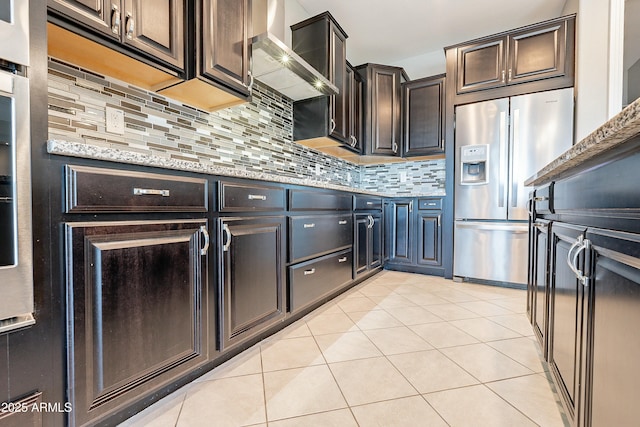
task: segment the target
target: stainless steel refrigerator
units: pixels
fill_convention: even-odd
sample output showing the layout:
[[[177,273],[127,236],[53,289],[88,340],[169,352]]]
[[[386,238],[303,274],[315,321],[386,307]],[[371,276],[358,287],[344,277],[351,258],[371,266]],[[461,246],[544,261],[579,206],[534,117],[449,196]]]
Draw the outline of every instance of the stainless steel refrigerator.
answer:
[[[572,146],[573,138],[573,88],[568,88],[476,103],[457,107],[455,113],[455,185],[454,276],[485,281],[525,284],[527,280],[528,232],[527,222],[528,216],[526,205],[530,189],[523,182]]]

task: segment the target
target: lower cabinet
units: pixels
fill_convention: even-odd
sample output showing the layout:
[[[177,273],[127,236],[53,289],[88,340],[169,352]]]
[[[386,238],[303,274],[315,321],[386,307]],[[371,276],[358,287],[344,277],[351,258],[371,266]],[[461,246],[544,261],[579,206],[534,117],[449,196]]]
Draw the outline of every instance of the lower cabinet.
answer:
[[[97,420],[123,407],[128,403],[169,383],[207,360],[208,336],[206,311],[207,251],[207,220],[152,221],[69,222],[64,225],[66,252],[66,275],[68,370],[68,394],[73,407],[71,425],[94,425]]]
[[[542,352],[546,360],[548,352],[548,314],[549,291],[548,261],[550,222],[540,219],[536,219],[530,228],[531,237],[530,256],[535,258],[531,267],[528,291],[530,318],[536,336],[541,346]]]
[[[383,233],[382,214],[379,212],[368,214],[354,214],[354,221],[354,275],[355,278],[382,265],[383,252],[382,247]]]
[[[219,219],[219,258],[219,290],[221,349],[224,350],[246,340],[283,319],[285,314],[284,307],[283,283],[285,270],[283,238],[285,227],[285,217],[281,216],[263,217],[223,218]]]
[[[385,218],[385,225],[386,229],[385,250],[388,255],[388,259],[385,265],[390,269],[437,275],[444,276],[444,269],[442,255],[442,248],[443,240],[442,229],[443,199],[439,197],[431,198],[407,199],[390,199],[386,201]]]
[[[352,277],[352,250],[348,249],[289,267],[289,311],[296,312],[301,310],[324,297],[329,295],[335,292],[351,281]]]

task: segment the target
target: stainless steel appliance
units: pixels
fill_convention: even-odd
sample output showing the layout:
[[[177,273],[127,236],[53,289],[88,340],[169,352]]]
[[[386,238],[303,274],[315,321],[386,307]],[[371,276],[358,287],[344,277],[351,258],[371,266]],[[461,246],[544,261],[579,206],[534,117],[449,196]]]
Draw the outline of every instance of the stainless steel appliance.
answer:
[[[573,88],[568,88],[464,105],[456,108],[455,137],[456,156],[455,179],[454,276],[485,281],[525,284],[527,280],[528,233],[526,204],[530,188],[524,186],[524,181],[572,146],[573,137]]]
[[[0,1],[0,4],[0,93],[0,333],[34,323],[32,253],[30,133],[29,81],[25,76],[29,59],[28,14],[29,4],[27,0]]]

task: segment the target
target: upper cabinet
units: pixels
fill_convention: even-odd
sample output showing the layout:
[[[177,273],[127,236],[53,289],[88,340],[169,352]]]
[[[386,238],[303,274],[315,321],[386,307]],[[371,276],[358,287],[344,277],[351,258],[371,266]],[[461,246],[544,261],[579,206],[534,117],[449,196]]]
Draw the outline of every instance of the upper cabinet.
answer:
[[[149,90],[156,91],[191,106],[210,111],[247,101],[250,96],[249,79],[249,59],[250,9],[249,0],[168,0],[153,2],[138,0],[48,0],[49,15],[48,40],[48,55]]]
[[[294,103],[294,140],[306,140],[316,138],[328,137],[343,144],[350,144],[351,140],[348,119],[348,87],[346,55],[346,42],[347,36],[330,13],[326,12],[301,22],[292,26],[292,47],[295,52],[338,88],[339,94],[298,101]]]
[[[349,147],[358,153],[362,152],[362,124],[363,107],[362,100],[363,84],[360,75],[352,68],[350,64],[347,64],[346,73],[347,84],[346,89],[347,104],[348,142]]]
[[[363,102],[364,106],[364,154],[399,156],[401,155],[401,85],[407,78],[402,68],[376,64],[365,64],[356,68],[362,78],[364,86]]]
[[[445,75],[439,75],[431,77],[407,82],[403,84],[403,153],[405,157],[444,153],[444,95]]]
[[[487,89],[491,89],[554,78],[553,82],[544,83],[555,87],[559,85],[569,86],[573,85],[574,64],[574,38],[575,16],[570,16],[549,21],[474,41],[448,49],[456,49],[455,59],[447,57],[456,61],[456,91],[458,95]],[[542,90],[553,88],[541,86],[535,90]],[[562,81],[554,79],[562,77]]]

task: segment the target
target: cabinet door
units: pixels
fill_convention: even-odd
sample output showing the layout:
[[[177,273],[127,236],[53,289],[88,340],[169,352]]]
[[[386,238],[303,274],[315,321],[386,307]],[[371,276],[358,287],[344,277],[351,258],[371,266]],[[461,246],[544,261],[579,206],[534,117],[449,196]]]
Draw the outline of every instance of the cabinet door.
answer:
[[[638,403],[638,384],[640,384],[640,371],[637,364],[640,359],[640,331],[637,327],[640,321],[640,235],[611,231],[590,229],[586,237],[591,241],[595,256],[591,287],[593,302],[589,328],[591,354],[586,365],[590,368],[587,395],[585,409],[579,412],[587,414],[583,425],[602,426],[612,426],[635,425],[640,417],[640,407]]]
[[[347,143],[349,139],[348,114],[348,104],[349,100],[347,92],[346,53],[346,41],[342,32],[331,22],[330,29],[330,68],[333,74],[331,80],[339,90],[339,94],[330,96],[330,105],[332,121],[330,124],[330,135],[343,143]]]
[[[370,97],[368,105],[371,110],[371,123],[367,125],[371,133],[368,137],[370,145],[370,154],[400,155],[399,145],[401,140],[401,121],[400,111],[401,103],[401,74],[398,69],[392,68],[373,67],[370,76],[371,80],[366,83],[371,86],[368,90]]]
[[[220,230],[220,281],[222,350],[251,337],[280,320],[284,316],[283,303],[283,280],[284,274],[283,251],[283,232],[285,225],[285,217],[263,217],[259,218],[228,218],[219,220]]]
[[[201,11],[201,34],[200,55],[202,74],[212,79],[220,81],[245,94],[249,94],[249,48],[248,44],[249,28],[249,0],[200,0],[202,6]]]
[[[47,0],[47,4],[49,8],[67,16],[77,22],[92,30],[96,31],[115,39],[120,40],[121,36],[122,19],[124,15],[120,4],[120,0]]]
[[[426,155],[444,152],[443,128],[444,118],[444,78],[413,81],[404,84],[403,88],[404,110],[403,108],[404,123],[403,148],[405,156]]]
[[[418,253],[417,263],[422,265],[437,266],[442,265],[442,259],[441,255],[442,249],[441,220],[441,211],[434,211],[430,212],[420,212],[418,215],[419,230]]]
[[[547,221],[541,220],[537,220],[531,229],[533,242],[532,250],[532,254],[534,261],[532,266],[530,282],[531,302],[531,321],[537,338],[540,343],[543,354],[547,359],[548,345],[547,337],[548,325],[548,303],[549,297],[548,274],[549,229],[550,225]]]
[[[347,120],[348,128],[346,144],[352,149],[357,152],[361,152],[362,128],[362,82],[357,72],[347,65],[346,72],[346,77],[347,83],[346,88],[347,104]]]
[[[511,34],[508,39],[507,84],[513,84],[554,77],[564,76],[566,72],[567,30],[567,21],[564,21]]]
[[[185,32],[185,6],[186,0],[164,0],[160,1],[124,0],[124,11],[122,16],[123,34],[123,40],[125,44],[132,46],[164,62],[184,70]]]
[[[74,409],[75,425],[83,425],[174,380],[177,376],[207,361],[207,306],[202,302],[207,300],[205,284],[207,280],[206,256],[201,255],[202,240],[207,224],[206,220],[183,220],[174,222],[148,221],[69,223],[65,224],[67,313],[68,336],[69,394]]]
[[[566,224],[554,223],[552,227],[551,242],[551,268],[550,277],[552,278],[550,307],[549,364],[568,416],[570,420],[575,420],[578,399],[580,394],[579,362],[581,355],[581,332],[582,328],[584,288],[568,265],[568,260],[570,249],[576,249],[572,246],[580,236],[584,234],[586,229]],[[581,266],[583,262],[581,255],[577,262]]]
[[[413,250],[414,227],[413,222],[413,201],[408,199],[406,200],[395,200],[389,204],[389,223],[390,227],[389,234],[389,263],[413,264]]]
[[[457,85],[456,89],[458,94],[497,87],[505,85],[506,79],[504,62],[505,58],[506,37],[495,39],[459,47],[457,61]]]
[[[368,214],[356,214],[354,217],[354,277],[368,270],[369,237],[369,225],[370,223]]]

